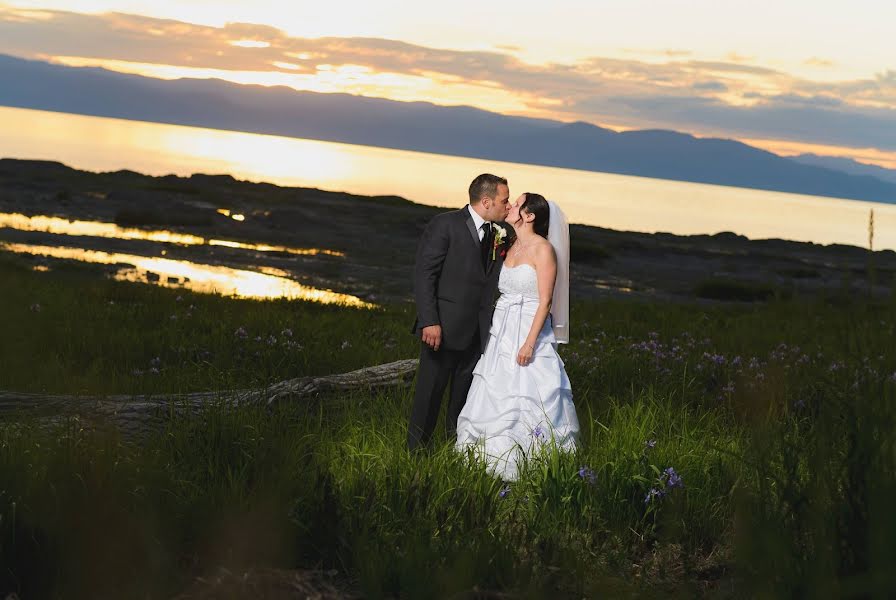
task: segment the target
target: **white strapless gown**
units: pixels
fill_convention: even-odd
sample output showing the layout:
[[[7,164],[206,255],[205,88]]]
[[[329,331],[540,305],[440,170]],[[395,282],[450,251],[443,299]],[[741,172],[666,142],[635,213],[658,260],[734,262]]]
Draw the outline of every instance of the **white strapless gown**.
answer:
[[[496,305],[486,349],[474,369],[473,380],[466,402],[458,418],[456,450],[464,452],[472,448],[477,456],[485,461],[491,473],[506,481],[515,481],[518,476],[518,462],[525,457],[534,455],[555,445],[562,450],[573,451],[580,431],[570,383],[562,361],[556,350],[556,342],[549,317],[538,335],[532,360],[527,366],[517,364],[517,355],[528,335],[538,306],[536,270],[526,263],[512,267],[503,267],[499,279],[500,297]]]

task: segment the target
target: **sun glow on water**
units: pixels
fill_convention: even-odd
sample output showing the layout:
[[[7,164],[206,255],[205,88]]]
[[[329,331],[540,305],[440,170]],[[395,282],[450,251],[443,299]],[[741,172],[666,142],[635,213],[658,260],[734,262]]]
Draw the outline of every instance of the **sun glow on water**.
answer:
[[[98,264],[122,265],[114,276],[115,280],[151,283],[165,287],[188,289],[192,291],[255,299],[273,299],[284,298],[370,309],[376,306],[355,296],[318,289],[300,284],[286,277],[287,272],[277,269],[263,268],[258,272],[215,265],[205,265],[187,261],[90,250],[79,248],[7,243],[0,243],[0,249],[16,253],[73,260]]]

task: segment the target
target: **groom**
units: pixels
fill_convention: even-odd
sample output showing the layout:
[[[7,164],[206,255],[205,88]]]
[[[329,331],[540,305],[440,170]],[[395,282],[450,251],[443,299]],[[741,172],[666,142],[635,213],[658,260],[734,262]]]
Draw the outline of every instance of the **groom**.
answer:
[[[458,417],[472,382],[474,368],[488,340],[499,271],[503,258],[495,243],[495,222],[503,222],[510,210],[508,180],[491,174],[481,174],[469,186],[469,204],[459,210],[439,214],[430,221],[419,244],[415,262],[414,285],[417,315],[413,331],[422,340],[415,394],[408,430],[408,446],[411,451],[428,445],[439,414],[443,393],[450,380],[450,388],[446,424],[449,435],[454,435]]]

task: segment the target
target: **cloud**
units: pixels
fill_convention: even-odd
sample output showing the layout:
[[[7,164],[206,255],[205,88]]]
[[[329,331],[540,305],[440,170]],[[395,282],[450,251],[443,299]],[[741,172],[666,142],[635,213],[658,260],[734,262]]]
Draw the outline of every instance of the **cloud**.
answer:
[[[691,86],[694,90],[701,91],[727,91],[728,87],[724,83],[717,81],[704,81],[695,83]]]
[[[730,52],[726,58],[730,61],[736,63],[746,63],[751,61],[756,58],[751,56],[746,55],[742,55],[735,52]]]
[[[659,56],[665,61],[594,57],[566,63],[530,64],[515,56],[519,49],[506,47],[486,52],[433,48],[380,38],[298,38],[269,25],[235,23],[214,27],[120,13],[92,15],[58,11],[26,11],[0,8],[0,53],[36,58],[73,57],[240,72],[269,72],[284,76],[312,76],[341,67],[356,66],[374,74],[394,74],[418,79],[447,90],[458,89],[457,98],[469,103],[475,89],[482,90],[482,99],[502,94],[515,98],[527,114],[632,127],[662,127],[695,133],[784,140],[896,151],[896,78],[896,70],[888,70],[871,78],[847,81],[812,81],[750,62],[752,58],[733,54],[723,61],[695,60],[687,50],[627,50],[628,54]],[[826,67],[829,61],[812,57],[806,63]]]
[[[671,58],[684,58],[692,55],[692,51],[681,49],[650,49],[628,48],[624,48],[622,52],[629,55],[652,56],[661,56]]]
[[[803,62],[804,64],[810,66],[826,68],[835,66],[835,62],[830,60],[817,57],[811,57]]]

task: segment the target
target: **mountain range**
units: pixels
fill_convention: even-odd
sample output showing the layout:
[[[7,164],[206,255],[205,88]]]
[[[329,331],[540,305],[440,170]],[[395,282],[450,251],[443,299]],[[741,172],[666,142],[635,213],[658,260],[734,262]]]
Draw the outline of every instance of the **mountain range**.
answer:
[[[896,202],[896,172],[852,161],[807,155],[789,159],[730,139],[703,138],[668,130],[638,130],[618,132],[583,122],[566,122],[504,115],[464,106],[441,106],[423,102],[404,102],[350,95],[297,91],[292,88],[237,84],[213,79],[162,80],[89,67],[71,67],[0,55],[0,105],[62,112],[322,140],[494,160],[732,186],[885,202]]]
[[[828,168],[856,175],[869,175],[891,183],[896,183],[896,170],[888,169],[875,165],[859,162],[849,158],[830,156],[824,156],[808,153],[790,157],[794,160],[803,164]]]

